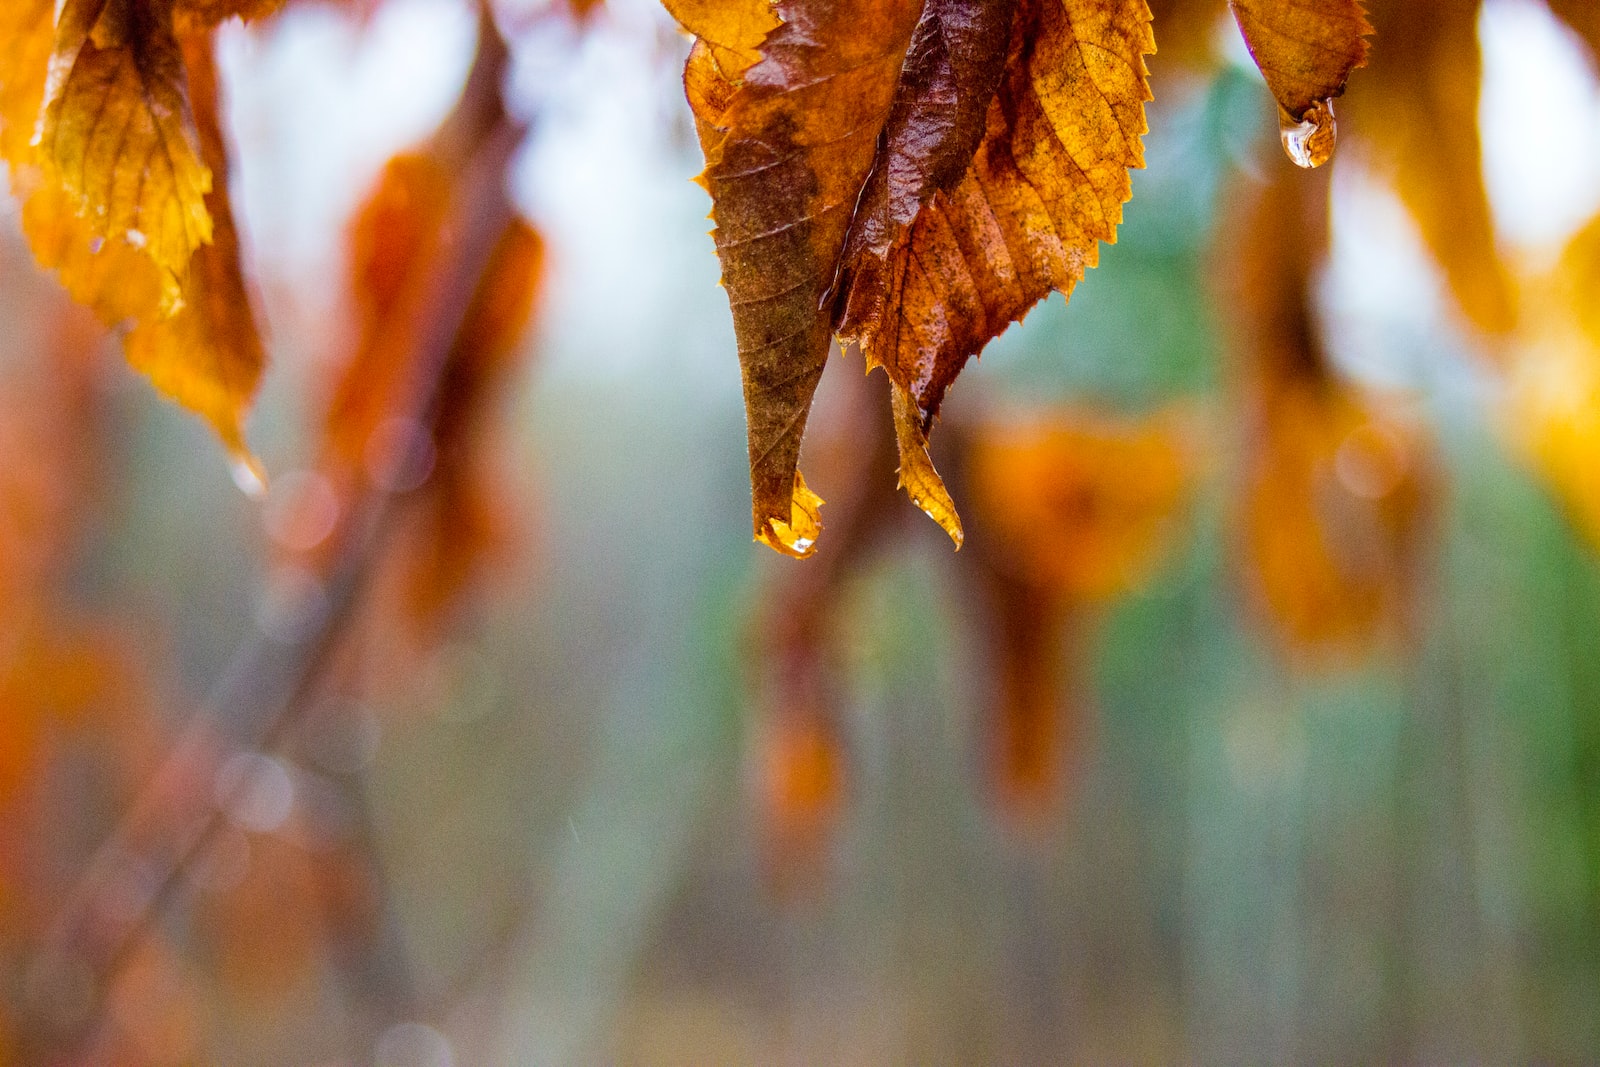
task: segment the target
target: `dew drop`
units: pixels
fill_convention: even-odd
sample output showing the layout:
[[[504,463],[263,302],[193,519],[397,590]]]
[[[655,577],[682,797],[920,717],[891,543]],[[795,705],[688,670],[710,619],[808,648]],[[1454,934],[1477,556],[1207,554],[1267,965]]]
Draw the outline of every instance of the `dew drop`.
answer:
[[[1321,166],[1333,157],[1336,139],[1336,123],[1331,99],[1325,99],[1307,107],[1301,119],[1297,120],[1285,110],[1279,108],[1280,136],[1285,152],[1297,166],[1308,169]]]
[[[103,236],[96,236],[89,241],[89,250],[92,255],[99,254],[102,250],[106,241]]]
[[[263,469],[253,457],[240,455],[232,458],[229,465],[230,474],[237,488],[253,501],[265,500],[267,493],[267,485]]]
[[[126,232],[125,239],[129,245],[136,249],[140,249],[144,248],[147,242],[146,236],[139,229],[130,229]]]

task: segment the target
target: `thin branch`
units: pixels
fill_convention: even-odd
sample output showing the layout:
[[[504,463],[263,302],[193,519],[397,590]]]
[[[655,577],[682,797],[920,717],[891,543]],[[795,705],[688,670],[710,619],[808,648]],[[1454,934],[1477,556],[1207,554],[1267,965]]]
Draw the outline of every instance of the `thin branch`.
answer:
[[[51,1062],[51,1055],[87,1047],[96,1037],[109,989],[191,879],[193,870],[228,822],[227,814],[251,783],[244,777],[216,796],[214,804],[182,834],[153,881],[154,888],[131,916],[107,929],[108,904],[129,881],[136,862],[149,862],[139,844],[168,818],[174,783],[185,780],[210,751],[219,722],[233,723],[233,742],[246,749],[269,749],[279,744],[303,715],[361,605],[365,589],[385,551],[401,498],[383,485],[365,485],[343,540],[323,571],[304,626],[288,637],[257,629],[242,641],[205,705],[112,835],[97,851],[78,886],[63,907],[26,975],[26,989],[45,992],[81,983],[86,968],[91,981],[88,1009],[65,1028],[42,1018],[30,1031],[39,1047],[29,1062]],[[514,212],[504,190],[504,174],[524,131],[501,107],[499,94],[507,60],[505,45],[487,17],[482,22],[479,50],[460,103],[434,143],[460,160],[454,208],[454,242],[438,271],[406,364],[415,370],[404,411],[413,413],[419,425],[432,429],[438,412],[441,382],[473,295]],[[421,438],[408,445],[417,454],[427,447]],[[259,601],[269,603],[274,591],[269,583]]]

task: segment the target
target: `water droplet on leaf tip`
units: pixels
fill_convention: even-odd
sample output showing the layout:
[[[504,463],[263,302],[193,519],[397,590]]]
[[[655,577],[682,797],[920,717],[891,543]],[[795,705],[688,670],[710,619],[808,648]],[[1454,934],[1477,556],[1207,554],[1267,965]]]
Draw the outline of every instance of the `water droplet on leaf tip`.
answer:
[[[1336,141],[1336,125],[1331,98],[1314,104],[1305,110],[1302,118],[1297,120],[1285,110],[1279,109],[1280,136],[1285,153],[1298,166],[1309,169],[1323,165],[1333,157]]]
[[[266,498],[268,489],[265,472],[253,457],[245,456],[237,456],[231,460],[229,466],[230,474],[237,488],[253,501],[261,501]]]

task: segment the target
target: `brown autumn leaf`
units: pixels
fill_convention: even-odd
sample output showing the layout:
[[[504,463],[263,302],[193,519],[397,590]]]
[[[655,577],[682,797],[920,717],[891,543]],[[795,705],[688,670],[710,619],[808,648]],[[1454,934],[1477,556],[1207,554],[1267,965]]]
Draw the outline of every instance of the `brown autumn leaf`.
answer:
[[[419,388],[430,369],[416,364],[426,353],[414,340],[435,308],[440,286],[438,265],[447,255],[463,206],[455,178],[474,137],[499,114],[498,94],[490,82],[467,90],[459,107],[428,144],[390,160],[352,221],[348,239],[353,341],[332,388],[323,423],[318,470],[341,518],[350,518],[369,487],[408,492],[398,562],[400,591],[413,621],[425,627],[439,623],[504,540],[509,509],[492,465],[494,407],[500,388],[527,350],[522,341],[534,309],[543,270],[543,241],[528,223],[514,219],[498,237],[444,363],[427,412],[417,410]],[[430,462],[426,470],[407,469],[419,434],[428,434]],[[301,547],[319,552],[335,549],[339,536]]]
[[[543,272],[544,244],[537,231],[518,219],[502,235],[474,295],[443,376],[435,425],[436,467],[414,508],[407,560],[406,596],[413,617],[425,621],[443,621],[483,568],[507,543],[511,520],[498,471],[491,463],[495,424],[491,419],[502,386],[527,353],[523,340],[533,314]]]
[[[1351,71],[1364,64],[1369,46],[1364,36],[1372,32],[1363,12],[1361,0],[1323,0],[1317,4],[1299,0],[1229,0],[1239,28],[1281,111],[1284,145],[1291,159],[1301,167],[1317,167],[1331,158],[1336,137],[1332,100],[1343,93]]]
[[[23,228],[42,267],[55,271],[74,299],[94,309],[107,325],[131,324],[124,346],[130,362],[166,394],[205,418],[244,469],[253,469],[243,438],[242,418],[256,391],[265,360],[240,268],[238,243],[226,190],[227,158],[218,116],[216,79],[208,36],[174,37],[170,3],[72,0],[52,26],[52,3],[24,0],[0,15],[19,46],[0,69],[0,146],[11,168],[13,189],[23,201]],[[191,88],[195,115],[188,115]]]
[[[830,344],[831,322],[824,298],[833,282],[851,214],[872,165],[920,5],[911,0],[784,0],[775,9],[784,21],[758,42],[752,38],[772,10],[765,0],[743,0],[719,6],[689,5],[687,29],[699,37],[684,76],[707,163],[701,180],[712,196],[716,240],[740,351],[747,410],[755,537],[794,556],[810,554],[818,531],[817,500],[796,470],[801,438]],[[760,44],[760,58],[749,64],[754,43]]]
[[[48,182],[60,185],[88,225],[91,237],[107,242],[123,241],[143,249],[163,274],[165,303],[173,309],[181,302],[180,279],[194,250],[212,239],[212,219],[205,202],[214,174],[203,162],[187,99],[182,55],[174,32],[172,0],[65,0],[56,19],[54,43],[46,77],[37,152]]]
[[[1415,546],[1433,494],[1432,461],[1420,431],[1395,408],[1342,383],[1332,371],[1314,310],[1315,274],[1328,245],[1328,175],[1305,175],[1278,169],[1245,203],[1242,220],[1225,231],[1236,236],[1238,263],[1226,304],[1233,316],[1249,412],[1241,517],[1244,571],[1257,603],[1292,649],[1315,654],[1358,649],[1381,635],[1402,632],[1415,566]]]
[[[400,154],[388,163],[351,223],[349,234],[350,292],[355,345],[334,388],[324,417],[321,470],[334,480],[339,497],[350,497],[365,478],[369,445],[378,429],[406,403],[411,370],[405,363],[405,346],[424,313],[430,278],[423,265],[437,258],[450,205],[451,183],[447,168],[426,152]]]
[[[242,416],[251,404],[267,361],[241,271],[239,244],[226,182],[227,156],[221,125],[216,68],[209,34],[185,37],[182,46],[202,158],[216,178],[205,203],[213,222],[212,241],[196,249],[183,273],[183,305],[170,315],[146,317],[125,337],[125,352],[130,365],[146,374],[158,389],[208,421],[228,449],[259,483],[243,437]]]
[[[984,535],[977,575],[993,620],[983,629],[992,649],[996,685],[989,756],[1001,806],[1016,816],[1038,815],[1049,806],[1067,754],[1076,747],[1083,730],[1082,695],[1074,691],[1068,647],[1089,609],[1139,585],[1166,552],[1177,519],[1193,490],[1198,449],[1187,419],[1174,411],[1132,420],[1067,408],[1001,423],[985,421],[972,434],[964,460],[975,525]]]
[[[1494,226],[1482,170],[1478,115],[1482,65],[1477,33],[1478,0],[1369,0],[1367,5],[1380,45],[1374,48],[1368,65],[1345,98],[1346,112],[1380,175],[1388,179],[1413,218],[1467,320],[1490,337],[1506,336],[1518,318],[1516,294],[1495,244]]]
[[[808,555],[819,527],[814,498],[796,472],[800,438],[834,327],[891,376],[904,487],[960,544],[961,528],[952,503],[926,453],[926,437],[947,389],[968,358],[1054,288],[1067,291],[1097,259],[1098,241],[1112,241],[1129,190],[1128,169],[1142,163],[1143,104],[1149,98],[1143,56],[1154,49],[1144,0],[990,0],[919,5],[880,0],[863,8],[824,0],[787,0],[775,6],[782,23],[757,42],[755,32],[772,8],[753,0],[679,18],[698,39],[684,78],[707,158],[706,174],[746,385],[756,537],[789,554]]]

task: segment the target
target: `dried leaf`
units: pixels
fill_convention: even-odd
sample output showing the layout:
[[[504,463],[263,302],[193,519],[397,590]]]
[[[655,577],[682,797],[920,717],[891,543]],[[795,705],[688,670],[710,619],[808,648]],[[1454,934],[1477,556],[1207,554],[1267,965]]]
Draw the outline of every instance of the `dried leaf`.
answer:
[[[170,316],[145,317],[125,338],[125,351],[130,364],[147,375],[158,389],[209,421],[226,447],[242,462],[250,464],[241,421],[253,400],[266,360],[241,270],[239,245],[227,188],[227,158],[220,122],[217,79],[209,34],[184,38],[183,46],[202,158],[216,179],[205,203],[213,222],[213,240],[195,251],[183,274],[184,304]]]
[[[1177,519],[1192,494],[1199,452],[1187,419],[1173,411],[1131,420],[1067,408],[1001,422],[984,422],[972,431],[965,463],[975,525],[983,534],[977,573],[991,615],[983,630],[992,647],[995,683],[989,756],[1000,801],[1015,816],[1034,816],[1050,806],[1064,764],[1082,736],[1083,696],[1073,690],[1069,646],[1086,609],[1138,586],[1167,551]]]
[[[960,521],[926,450],[926,437],[946,390],[968,358],[1054,288],[1067,291],[1097,259],[1097,242],[1112,239],[1130,188],[1127,169],[1141,164],[1147,79],[1143,56],[1154,49],[1144,0],[937,0],[921,8],[882,0],[864,12],[820,0],[792,0],[776,8],[784,20],[756,49],[761,58],[745,71],[753,32],[731,44],[701,35],[684,76],[708,163],[706,174],[745,376],[757,537],[790,554],[806,554],[811,545],[785,542],[776,523],[814,522],[814,509],[802,507],[794,470],[806,413],[826,356],[831,309],[841,338],[859,342],[870,364],[885,366],[894,385],[903,486],[960,544]],[[750,2],[727,26],[752,27],[765,8]]]
[[[1468,321],[1493,337],[1507,334],[1517,322],[1516,295],[1496,248],[1493,221],[1482,171],[1478,116],[1482,64],[1477,35],[1478,0],[1371,0],[1367,5],[1381,45],[1373,50],[1368,67],[1345,99],[1352,127],[1369,146],[1379,173],[1388,178],[1413,217]]]
[[[1292,159],[1301,167],[1315,167],[1332,157],[1335,135],[1332,100],[1343,93],[1351,72],[1365,62],[1368,46],[1365,35],[1373,32],[1363,13],[1361,0],[1324,0],[1315,4],[1297,0],[1229,0],[1239,28],[1280,109],[1283,119],[1284,144]]]
[[[490,449],[489,416],[502,383],[526,350],[521,342],[537,297],[544,255],[542,240],[528,224],[516,220],[499,238],[440,374],[431,430],[431,468],[411,473],[396,467],[423,428],[418,421],[419,350],[414,338],[430,313],[457,203],[453,155],[461,139],[443,132],[429,146],[391,159],[352,223],[349,240],[355,342],[335,381],[324,421],[319,468],[344,516],[367,486],[411,489],[399,562],[401,593],[415,622],[428,626],[440,622],[500,543],[507,522],[504,494],[487,462]]]
[[[173,29],[171,0],[66,0],[57,19],[55,41],[47,75],[38,151],[50,182],[59,184],[88,223],[91,236],[107,241],[124,241],[143,249],[163,272],[166,302],[173,309],[181,302],[180,280],[193,250],[212,239],[212,220],[204,200],[212,185],[212,174],[202,160],[187,101],[182,57]]]
[[[1415,548],[1433,491],[1432,462],[1420,432],[1396,411],[1338,381],[1332,374],[1313,307],[1316,271],[1327,248],[1328,178],[1280,171],[1249,202],[1244,220],[1227,231],[1240,236],[1230,307],[1246,369],[1250,415],[1242,510],[1244,564],[1251,588],[1265,614],[1293,649],[1318,653],[1361,648],[1380,635],[1402,629],[1415,567]]]
[[[1165,551],[1175,519],[1193,489],[1198,449],[1186,420],[1175,411],[1130,421],[1071,409],[1005,423],[985,423],[974,438],[968,463],[975,509],[1010,569],[1076,603],[1099,603],[1138,585]]]
[[[437,261],[442,244],[442,231],[451,206],[452,185],[447,167],[423,151],[397,156],[388,163],[352,223],[348,239],[355,347],[342,367],[323,420],[322,456],[318,468],[334,480],[339,497],[349,497],[367,476],[368,457],[376,434],[388,419],[403,415],[414,370],[406,361],[411,338],[422,317],[429,288],[428,264]]]
[[[443,377],[434,431],[437,458],[433,474],[415,506],[418,513],[407,554],[409,600],[413,617],[426,622],[444,619],[503,540],[508,521],[496,471],[487,466],[492,415],[501,386],[526,352],[523,339],[533,312],[543,271],[544,249],[542,238],[526,223],[518,220],[501,236],[469,309]]]
[[[803,557],[813,549],[817,499],[805,489],[796,469],[805,420],[830,346],[831,322],[823,299],[833,280],[850,218],[870,169],[918,11],[914,0],[785,0],[776,6],[784,22],[765,37],[758,60],[746,69],[730,69],[729,57],[745,62],[750,29],[758,25],[766,5],[759,2],[730,4],[713,37],[701,37],[685,75],[708,163],[701,179],[712,196],[715,237],[732,308],[744,379],[756,538],[783,552]]]
[[[1098,241],[1112,241],[1131,187],[1128,170],[1142,164],[1143,104],[1150,98],[1143,56],[1155,48],[1143,0],[1090,4],[1021,0],[1015,13],[1004,74],[986,114],[986,130],[971,162],[954,188],[934,196],[895,241],[878,312],[869,289],[861,300],[852,287],[840,333],[859,341],[868,361],[885,365],[896,391],[897,434],[901,442],[901,479],[917,502],[961,544],[960,522],[926,451],[926,438],[947,390],[967,360],[1053,289],[1067,292],[1098,259]],[[878,165],[893,168],[900,162],[887,156]]]
[[[1048,811],[1057,796],[1063,770],[1078,745],[1084,712],[1081,695],[1073,691],[1067,664],[1067,645],[1072,642],[1075,605],[1049,584],[1040,584],[1003,569],[989,568],[982,575],[993,617],[985,632],[992,649],[995,696],[989,711],[988,759],[999,806],[1015,820],[1035,819]]]

